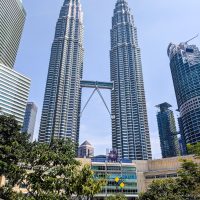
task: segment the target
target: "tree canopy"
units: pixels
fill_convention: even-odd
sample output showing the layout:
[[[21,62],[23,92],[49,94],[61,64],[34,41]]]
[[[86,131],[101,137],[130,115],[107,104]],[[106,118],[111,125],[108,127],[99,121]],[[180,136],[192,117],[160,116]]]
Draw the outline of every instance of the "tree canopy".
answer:
[[[178,172],[178,177],[175,179],[164,179],[156,180],[151,184],[146,192],[140,195],[140,200],[175,200],[173,199],[180,200],[200,200],[200,164],[197,163],[192,160],[183,159],[182,161],[181,159],[182,164],[181,168]],[[199,144],[198,144],[191,146],[192,145],[189,146],[190,152],[191,152],[195,153],[197,157],[195,158],[197,159],[199,158],[200,152]]]
[[[5,176],[8,181],[6,185],[0,188],[0,198],[7,200],[14,200],[12,199],[21,200],[66,200],[75,199],[79,200],[84,198],[87,199],[92,199],[101,189],[106,184],[105,180],[97,180],[93,178],[93,173],[90,168],[90,166],[81,166],[81,163],[75,159],[75,145],[68,139],[58,140],[54,140],[49,144],[33,143],[29,143],[27,134],[20,132],[21,127],[18,125],[16,120],[11,116],[6,116],[0,115],[0,176]],[[22,185],[27,188],[28,193],[27,195],[20,193],[15,193],[12,188],[16,185]]]
[[[5,176],[10,180],[10,184],[13,186],[18,183],[19,180],[21,179],[22,175],[25,171],[24,169],[19,166],[19,163],[23,163],[24,162],[26,157],[27,157],[27,152],[30,146],[29,145],[28,139],[29,139],[28,135],[24,133],[20,133],[21,128],[13,116],[10,116],[0,115],[0,176]]]
[[[198,158],[200,158],[200,142],[198,143],[197,143],[194,145],[189,144],[187,147],[190,154],[196,154],[194,155]]]
[[[110,196],[105,199],[107,200],[126,200],[128,199],[124,196],[126,195],[120,194],[118,194],[114,196]]]

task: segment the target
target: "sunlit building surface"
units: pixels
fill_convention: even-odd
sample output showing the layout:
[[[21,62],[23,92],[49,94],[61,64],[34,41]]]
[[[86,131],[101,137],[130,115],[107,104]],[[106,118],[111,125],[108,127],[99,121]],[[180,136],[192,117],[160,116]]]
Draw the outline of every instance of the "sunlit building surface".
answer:
[[[117,194],[117,192],[122,193],[130,200],[134,200],[138,198],[139,193],[144,192],[148,189],[149,185],[155,180],[160,180],[168,178],[178,178],[178,171],[181,167],[180,157],[175,157],[162,159],[152,160],[139,160],[130,162],[126,159],[119,162],[111,162],[107,160],[107,156],[97,156],[93,158],[77,158],[77,160],[81,162],[82,166],[85,165],[90,165],[92,170],[94,171],[94,177],[97,179],[106,178],[108,182],[107,186],[103,187],[101,192],[94,197],[95,200],[105,200],[108,196],[113,194]],[[28,194],[27,185],[23,184],[19,186],[16,185],[12,190]],[[187,159],[192,160],[200,165],[200,160],[196,159],[192,156],[185,156],[181,159]],[[0,177],[0,186],[4,185],[6,181],[5,177]]]
[[[81,95],[80,80],[82,79],[83,63],[83,15],[80,3],[80,0],[65,0],[61,9],[58,21],[57,21],[54,40],[52,45],[50,61],[44,98],[42,114],[39,135],[39,141],[49,143],[52,137],[55,138],[69,138],[78,145],[79,137],[80,110],[81,102]]]
[[[111,99],[112,125],[112,139],[113,149],[117,149],[118,153],[121,158],[126,158],[134,160],[147,160],[152,158],[148,123],[143,78],[140,49],[138,45],[137,30],[134,23],[134,19],[126,0],[117,0],[114,11],[114,15],[112,19],[111,40],[110,62],[111,66],[111,81],[114,82],[114,90],[112,90]]]
[[[94,174],[94,178],[98,179],[102,179],[102,178],[107,180],[107,186],[103,187],[101,192],[95,197],[101,199],[107,197],[111,195],[115,195],[118,193],[123,193],[127,197],[130,199],[134,199],[138,196],[137,187],[137,182],[136,167],[134,163],[126,161],[118,162],[107,162],[105,158],[104,163],[101,157],[101,162],[99,162],[100,157],[95,158],[95,156],[92,160],[91,165],[91,169],[93,170]]]
[[[78,157],[81,158],[90,158],[94,156],[94,147],[87,141],[86,141],[80,145],[78,149]]]
[[[170,66],[174,85],[176,96],[178,107],[179,112],[180,110],[180,115],[179,124],[181,128],[182,136],[182,140],[185,140],[186,144],[194,144],[200,141],[200,52],[197,46],[193,45],[189,45],[187,42],[176,45],[171,43],[168,48],[168,54],[170,61]]]
[[[25,21],[26,15],[26,13],[20,0],[1,0],[0,3],[0,63],[10,68],[13,68],[15,61],[23,29]]]
[[[30,87],[30,79],[24,76],[10,68],[0,64],[0,111],[1,113],[10,115],[14,115],[16,119],[22,127],[25,111],[29,93]]]

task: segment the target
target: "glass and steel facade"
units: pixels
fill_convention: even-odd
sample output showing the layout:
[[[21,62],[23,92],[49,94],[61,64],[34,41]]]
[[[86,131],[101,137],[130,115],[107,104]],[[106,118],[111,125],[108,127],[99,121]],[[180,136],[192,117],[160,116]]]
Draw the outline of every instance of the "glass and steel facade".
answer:
[[[91,164],[91,168],[94,173],[94,178],[99,179],[105,179],[107,180],[107,184],[106,186],[102,188],[101,192],[97,195],[94,196],[98,199],[98,197],[101,199],[107,197],[111,195],[115,195],[118,193],[122,193],[127,197],[130,199],[134,199],[139,196],[138,195],[137,182],[136,167],[134,163],[119,163],[99,162],[92,162]]]
[[[200,141],[200,51],[196,45],[189,45],[187,42],[176,45],[171,43],[168,48],[168,54],[170,61],[170,66],[174,85],[176,96],[178,107],[179,112],[180,110],[180,115],[179,124],[181,124],[181,131],[183,136],[182,139],[184,139],[187,144],[194,144]]]
[[[103,82],[95,81],[81,80],[81,87],[84,88],[95,88],[104,89],[108,89],[112,90],[113,88],[113,83],[111,82]]]
[[[57,21],[54,40],[52,46],[49,67],[44,98],[42,114],[39,135],[39,141],[49,143],[52,137],[55,138],[71,138],[76,143],[78,143],[79,137],[80,110],[81,102],[81,93],[80,80],[82,79],[83,63],[83,56],[84,52],[83,45],[83,15],[81,7],[80,0],[65,0],[61,9],[58,21]]]
[[[20,0],[1,0],[0,3],[0,62],[8,67],[13,68],[15,61],[23,29],[25,21],[26,15],[26,13]]]
[[[157,118],[159,133],[161,149],[163,158],[174,157],[178,156],[180,154],[179,150],[177,133],[175,121],[173,111],[169,109],[171,106],[171,105],[167,103],[163,103],[155,106],[161,110],[157,113]]]
[[[29,93],[30,87],[30,79],[5,66],[1,64],[0,65],[0,109],[1,113],[12,115],[14,115],[21,126],[23,123],[24,115]]]
[[[114,10],[114,15],[112,19],[111,40],[110,62],[111,66],[111,81],[114,82],[114,88],[111,95],[112,127],[112,140],[113,148],[117,149],[118,153],[121,158],[128,158],[134,160],[147,160],[152,158],[148,123],[143,78],[140,49],[138,45],[137,30],[134,24],[134,20],[126,0],[118,0]]]
[[[25,112],[24,119],[23,123],[22,132],[28,133],[30,136],[30,141],[32,142],[33,140],[35,125],[37,113],[37,106],[32,102],[28,102],[26,106],[26,110]]]

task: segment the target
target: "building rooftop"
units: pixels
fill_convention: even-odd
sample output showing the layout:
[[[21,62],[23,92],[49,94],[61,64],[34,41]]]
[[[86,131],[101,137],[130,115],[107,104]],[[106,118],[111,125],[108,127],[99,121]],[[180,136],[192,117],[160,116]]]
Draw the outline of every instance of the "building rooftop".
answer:
[[[166,110],[171,107],[172,107],[169,103],[165,102],[157,105],[155,106],[158,108],[162,111]]]
[[[92,146],[87,140],[80,145],[81,146]]]

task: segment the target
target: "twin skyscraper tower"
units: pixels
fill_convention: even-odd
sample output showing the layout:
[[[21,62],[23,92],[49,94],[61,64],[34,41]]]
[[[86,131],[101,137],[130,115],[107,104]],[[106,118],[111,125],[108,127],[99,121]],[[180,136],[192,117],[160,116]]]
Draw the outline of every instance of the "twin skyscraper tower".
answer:
[[[129,8],[126,0],[117,0],[114,11],[114,15],[112,19],[111,40],[110,62],[111,80],[113,87],[111,91],[112,138],[112,147],[117,150],[120,157],[135,160],[147,160],[152,158],[146,106],[143,78],[140,49],[138,45],[137,34],[137,30],[134,24],[134,20]],[[39,137],[40,142],[49,142],[54,138],[71,138],[77,145],[79,141],[80,113],[81,105],[81,83],[83,76],[83,59],[84,55],[83,40],[83,15],[80,0],[65,0],[60,12],[59,18],[57,22],[54,40],[52,45],[50,61],[43,106]]]

